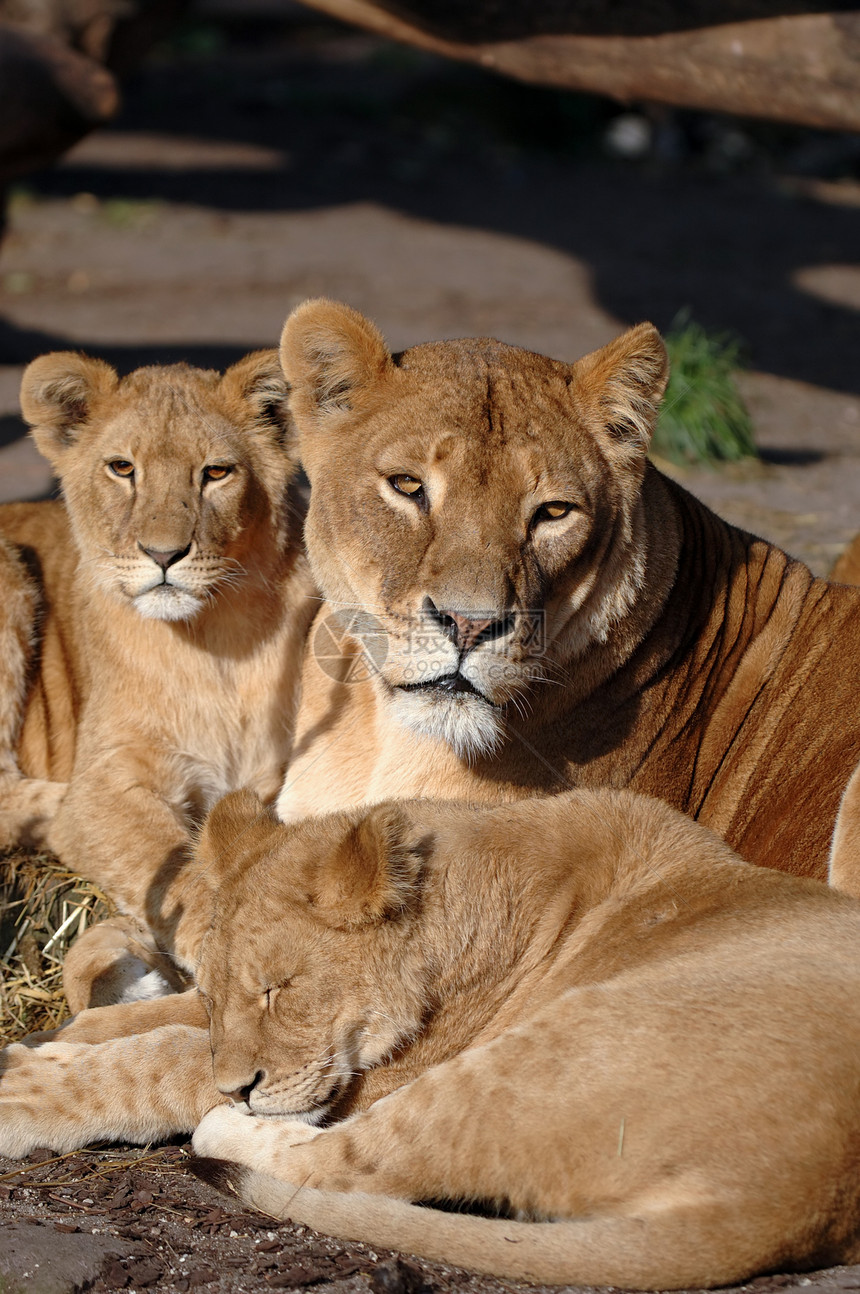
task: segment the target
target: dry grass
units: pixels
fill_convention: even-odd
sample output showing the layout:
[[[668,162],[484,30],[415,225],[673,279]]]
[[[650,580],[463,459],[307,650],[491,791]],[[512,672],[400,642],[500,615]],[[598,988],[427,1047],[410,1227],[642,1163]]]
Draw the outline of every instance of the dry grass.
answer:
[[[62,989],[62,962],[69,945],[88,925],[112,914],[113,908],[100,890],[71,873],[51,855],[16,852],[0,856],[0,1046],[13,1041],[34,1030],[55,1028],[69,1015]]]

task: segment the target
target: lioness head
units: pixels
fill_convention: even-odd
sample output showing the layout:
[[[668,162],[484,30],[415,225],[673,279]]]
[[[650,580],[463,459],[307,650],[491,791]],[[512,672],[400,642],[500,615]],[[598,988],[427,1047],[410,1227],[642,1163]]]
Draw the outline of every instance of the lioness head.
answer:
[[[503,736],[506,709],[528,706],[527,694],[539,681],[558,682],[570,664],[596,642],[604,642],[640,592],[646,558],[642,536],[640,494],[650,436],[668,376],[665,348],[654,326],[643,324],[572,365],[486,339],[431,343],[392,356],[374,325],[344,305],[311,300],[288,318],[281,340],[281,363],[290,386],[300,457],[313,487],[306,532],[310,560],[321,589],[373,660],[379,685],[401,721],[421,733],[445,740],[464,758],[489,753]]]
[[[254,1114],[296,1114],[311,1122],[321,1121],[354,1075],[378,1063],[421,1025],[422,991],[403,970],[401,953],[412,926],[421,857],[400,809],[386,804],[364,813],[345,813],[289,825],[278,823],[252,792],[243,790],[221,799],[206,820],[196,850],[196,867],[216,895],[213,924],[204,939],[196,979],[209,1008],[215,1080],[222,1092],[247,1101]]]
[[[284,537],[286,522],[286,489],[295,468],[286,449],[288,422],[286,386],[274,350],[250,355],[222,375],[182,365],[142,368],[121,379],[105,362],[69,352],[50,353],[33,361],[22,375],[21,406],[36,444],[58,473],[80,555],[82,574],[150,620],[187,620],[197,615],[216,592],[264,561]]]

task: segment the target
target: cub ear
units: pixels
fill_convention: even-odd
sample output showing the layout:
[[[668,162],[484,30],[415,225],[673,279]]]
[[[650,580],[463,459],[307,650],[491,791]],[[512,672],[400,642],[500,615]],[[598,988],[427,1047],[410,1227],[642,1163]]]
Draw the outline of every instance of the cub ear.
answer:
[[[324,299],[315,299],[302,303],[288,318],[281,334],[280,355],[283,372],[292,390],[291,408],[300,430],[306,422],[313,424],[328,416],[361,409],[376,388],[394,368],[392,357],[378,329],[362,315],[348,306]]]
[[[581,358],[572,368],[576,389],[596,408],[603,427],[617,447],[645,454],[653,434],[659,408],[669,378],[669,362],[665,346],[657,329],[651,323],[642,323],[624,333],[606,346]]]
[[[384,804],[372,809],[350,826],[310,879],[309,900],[326,922],[337,928],[347,928],[380,921],[403,912],[413,906],[421,864],[418,852],[411,840],[411,827],[402,809],[396,805]]]
[[[20,400],[23,416],[41,453],[56,465],[67,448],[74,444],[91,415],[94,404],[114,390],[118,381],[116,372],[106,362],[73,352],[55,352],[40,357],[30,363],[23,373]]]
[[[213,890],[230,877],[241,874],[259,857],[261,849],[271,847],[273,834],[278,827],[272,812],[252,790],[244,789],[228,794],[215,804],[201,826],[193,851],[195,872],[201,879],[205,879]]]
[[[253,352],[229,368],[221,380],[222,391],[228,402],[237,404],[236,413],[238,423],[273,436],[278,444],[287,445],[292,441],[294,429],[289,407],[289,387],[282,370],[277,349],[268,349]]]

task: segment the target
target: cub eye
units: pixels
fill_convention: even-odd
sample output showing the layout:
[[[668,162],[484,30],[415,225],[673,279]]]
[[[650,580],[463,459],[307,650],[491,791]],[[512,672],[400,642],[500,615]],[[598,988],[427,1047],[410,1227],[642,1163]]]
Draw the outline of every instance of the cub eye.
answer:
[[[276,985],[270,986],[265,989],[264,994],[265,1004],[267,1009],[271,1009],[274,1005],[278,995],[282,989],[288,988],[290,983],[289,978]]]
[[[540,506],[535,512],[533,516],[533,524],[537,524],[544,521],[551,521],[558,520],[568,515],[572,511],[574,504],[562,501],[550,501]]]
[[[134,474],[134,466],[132,462],[125,460],[113,460],[108,463],[109,470],[118,477],[125,478],[131,478]]]
[[[224,464],[206,465],[203,470],[203,476],[204,482],[222,480],[233,472],[233,466]]]
[[[420,502],[425,498],[423,483],[418,479],[406,474],[398,474],[388,478],[389,483],[396,492]]]

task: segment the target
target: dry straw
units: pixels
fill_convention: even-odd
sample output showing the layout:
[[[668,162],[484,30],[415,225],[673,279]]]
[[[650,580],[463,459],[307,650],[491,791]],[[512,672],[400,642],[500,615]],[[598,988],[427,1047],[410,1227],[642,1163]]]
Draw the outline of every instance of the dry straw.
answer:
[[[15,852],[0,856],[0,1045],[15,1041],[34,1030],[53,1029],[67,1017],[68,1010],[62,988],[62,963],[69,945],[87,926],[112,914],[113,907],[97,887],[80,879],[50,855]]]

